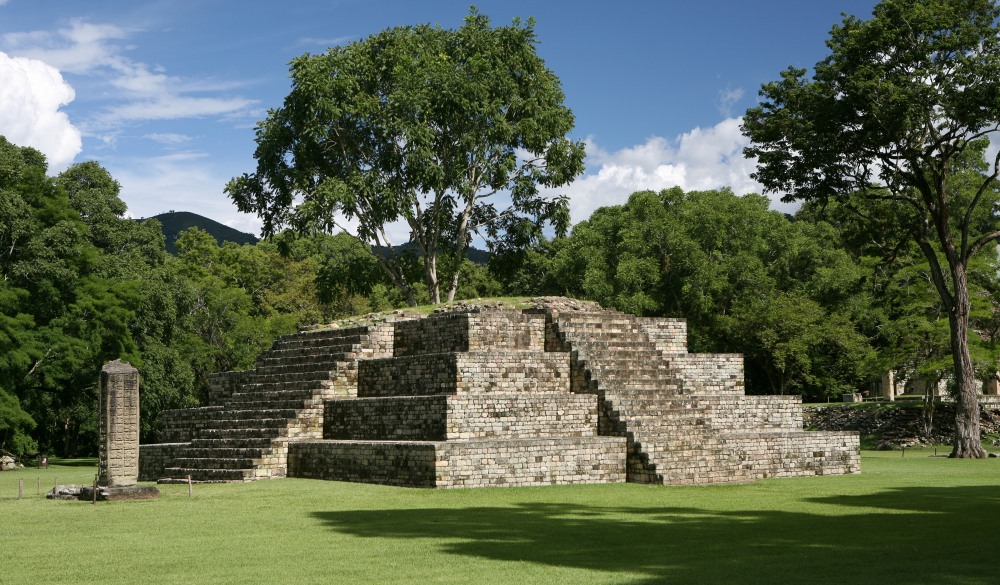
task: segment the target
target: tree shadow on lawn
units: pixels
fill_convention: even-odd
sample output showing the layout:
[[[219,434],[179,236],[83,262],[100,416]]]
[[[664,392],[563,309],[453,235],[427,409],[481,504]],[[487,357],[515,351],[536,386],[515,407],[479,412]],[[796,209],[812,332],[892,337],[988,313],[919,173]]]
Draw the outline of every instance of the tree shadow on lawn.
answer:
[[[360,537],[442,539],[441,552],[498,561],[516,561],[625,574],[648,576],[638,583],[832,583],[997,583],[998,568],[992,558],[991,536],[1000,522],[1000,486],[965,486],[948,488],[900,488],[865,496],[838,496],[810,499],[818,507],[816,513],[763,510],[724,511],[665,507],[637,508],[530,502],[509,507],[436,508],[317,512],[313,515],[338,532]]]

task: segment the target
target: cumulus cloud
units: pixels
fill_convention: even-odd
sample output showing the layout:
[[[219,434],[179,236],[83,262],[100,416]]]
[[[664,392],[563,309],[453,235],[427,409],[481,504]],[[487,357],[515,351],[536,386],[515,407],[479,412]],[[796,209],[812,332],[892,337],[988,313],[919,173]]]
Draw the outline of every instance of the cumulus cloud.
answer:
[[[17,57],[13,58],[0,51],[0,111],[0,133],[11,142],[20,146],[31,146],[45,154],[52,169],[58,171],[69,165],[82,148],[81,133],[70,121],[65,112],[60,111],[60,107],[70,103],[75,97],[74,89],[65,81],[58,70],[38,60]]]
[[[756,161],[746,159],[741,150],[749,143],[740,131],[741,119],[729,118],[710,128],[696,128],[672,140],[654,136],[642,144],[612,152],[604,150],[592,140],[587,141],[587,173],[568,187],[558,190],[569,196],[572,222],[586,220],[598,207],[623,204],[633,192],[644,190],[658,190],[678,186],[685,190],[705,190],[729,187],[737,194],[762,193],[762,187],[749,177],[754,168]],[[794,207],[772,198],[772,207],[789,213]]]
[[[42,61],[66,73],[89,76],[109,85],[108,95],[114,96],[115,103],[87,122],[91,131],[106,130],[127,122],[248,114],[255,101],[239,97],[195,94],[226,91],[235,87],[232,83],[221,84],[202,80],[188,80],[168,75],[161,67],[149,65],[129,58],[127,40],[139,31],[109,24],[92,23],[82,19],[73,19],[60,30],[7,33],[2,40],[12,54]]]

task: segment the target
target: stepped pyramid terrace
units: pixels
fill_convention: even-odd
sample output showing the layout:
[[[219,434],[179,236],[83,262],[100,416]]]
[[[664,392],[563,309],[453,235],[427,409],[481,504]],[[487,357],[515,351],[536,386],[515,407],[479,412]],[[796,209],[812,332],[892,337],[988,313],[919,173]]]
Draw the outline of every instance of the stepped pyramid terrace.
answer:
[[[857,473],[860,469],[857,433],[802,431],[802,408],[798,396],[745,396],[742,355],[688,354],[685,322],[680,319],[636,317],[585,302],[559,298],[539,298],[527,309],[515,309],[497,302],[465,305],[424,317],[398,315],[366,324],[285,335],[259,356],[254,370],[218,374],[212,379],[211,406],[164,412],[162,443],[140,446],[140,480],[221,482],[296,477],[420,487],[522,486],[579,483],[638,482],[670,485],[746,482],[760,478]]]

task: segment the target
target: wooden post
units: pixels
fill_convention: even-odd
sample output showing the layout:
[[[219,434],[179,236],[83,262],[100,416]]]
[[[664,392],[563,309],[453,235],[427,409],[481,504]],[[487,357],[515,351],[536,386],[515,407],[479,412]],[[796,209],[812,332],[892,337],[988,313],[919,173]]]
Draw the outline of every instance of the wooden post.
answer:
[[[23,497],[23,478],[18,480],[19,484],[18,485],[18,500],[22,499]]]
[[[40,476],[38,479],[37,477],[36,494],[36,495],[40,495]]]
[[[187,475],[187,479],[188,487],[189,498],[192,497],[192,491],[193,493],[192,484],[192,480],[191,475]]]
[[[98,475],[95,475],[94,482],[93,481],[92,503],[94,505],[96,505],[98,481]]]

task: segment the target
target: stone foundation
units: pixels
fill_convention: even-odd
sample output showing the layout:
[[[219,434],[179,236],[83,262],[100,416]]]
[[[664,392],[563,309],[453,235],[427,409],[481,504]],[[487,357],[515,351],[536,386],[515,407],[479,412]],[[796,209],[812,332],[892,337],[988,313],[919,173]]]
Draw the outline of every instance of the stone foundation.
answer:
[[[344,441],[317,441],[292,444],[289,455],[289,475],[294,477],[359,482],[414,487],[488,487],[621,482],[625,479],[624,453],[625,439],[611,437],[594,437],[586,439],[553,438],[526,440],[431,442]]]

